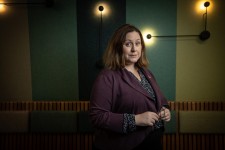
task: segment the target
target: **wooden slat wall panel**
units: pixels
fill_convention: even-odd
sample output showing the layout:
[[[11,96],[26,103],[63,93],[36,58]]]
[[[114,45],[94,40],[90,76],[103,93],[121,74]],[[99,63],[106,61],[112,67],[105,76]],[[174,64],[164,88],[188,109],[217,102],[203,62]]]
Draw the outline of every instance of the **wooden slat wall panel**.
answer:
[[[0,146],[1,150],[92,150],[92,147],[93,135],[89,134],[80,134],[76,133],[72,134],[48,134],[34,133],[36,134],[28,133],[13,133],[11,134],[0,134]]]
[[[91,146],[94,140],[94,136],[92,134],[76,133],[54,134],[50,133],[0,133],[0,150],[16,150],[20,149],[27,150],[33,149],[31,150],[90,150],[93,148]],[[225,134],[180,134],[178,128],[176,134],[165,134],[163,138],[163,149],[166,150],[225,150]],[[0,111],[23,111],[46,110],[69,111],[88,111],[90,106],[89,101],[38,101],[22,101],[18,102],[0,102]],[[179,110],[192,111],[225,111],[225,102],[191,102],[181,101],[177,102],[171,101],[169,103],[171,110],[176,110],[177,123],[177,127],[179,127]]]
[[[225,135],[221,134],[182,134],[178,135],[174,134],[173,135],[169,134],[165,134],[167,135],[164,135],[163,140],[164,150],[224,150],[225,148]],[[179,141],[175,140],[178,139],[179,139]]]
[[[49,110],[66,111],[70,111],[68,110],[75,111],[85,111],[89,110],[89,101],[68,101],[65,102],[61,101],[62,102],[50,101],[49,102],[43,101],[33,102],[29,101],[26,101],[22,102],[0,102],[0,111],[29,111],[40,110],[38,111],[45,110]]]
[[[224,150],[225,148],[225,135],[223,134],[181,134],[177,133],[175,134],[168,134],[163,137],[164,150]],[[225,111],[225,102],[170,102],[171,111],[172,110],[173,110],[177,111],[177,122],[179,122],[179,116],[178,111],[183,110],[188,111]],[[179,127],[179,123],[177,126]],[[175,139],[175,143],[174,141],[173,139]],[[174,147],[170,146],[174,145]]]

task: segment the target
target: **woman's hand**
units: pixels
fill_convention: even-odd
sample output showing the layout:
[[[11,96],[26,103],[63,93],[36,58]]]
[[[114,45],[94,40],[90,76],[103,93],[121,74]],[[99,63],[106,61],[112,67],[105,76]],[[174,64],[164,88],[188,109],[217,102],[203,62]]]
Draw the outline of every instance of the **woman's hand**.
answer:
[[[135,122],[137,126],[153,126],[156,121],[158,121],[159,117],[159,115],[153,112],[146,111],[148,112],[143,112],[145,113],[135,115]]]
[[[169,122],[171,118],[171,115],[170,110],[164,107],[162,107],[162,109],[160,111],[158,115],[159,115],[160,119],[164,120],[165,122]]]

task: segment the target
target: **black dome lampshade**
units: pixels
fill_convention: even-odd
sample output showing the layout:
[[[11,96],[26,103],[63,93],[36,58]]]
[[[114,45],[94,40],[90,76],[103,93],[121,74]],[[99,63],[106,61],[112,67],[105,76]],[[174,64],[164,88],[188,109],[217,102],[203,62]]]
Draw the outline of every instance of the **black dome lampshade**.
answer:
[[[210,36],[210,32],[206,30],[205,30],[201,32],[199,36],[199,37],[202,41],[207,40]]]

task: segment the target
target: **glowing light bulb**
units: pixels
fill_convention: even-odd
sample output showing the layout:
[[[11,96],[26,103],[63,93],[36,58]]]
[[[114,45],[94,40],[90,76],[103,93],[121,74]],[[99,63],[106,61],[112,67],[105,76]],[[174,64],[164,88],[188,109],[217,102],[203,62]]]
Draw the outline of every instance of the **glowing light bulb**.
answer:
[[[198,14],[203,14],[201,13],[205,12],[207,6],[207,11],[210,12],[212,11],[213,5],[212,1],[210,0],[208,1],[202,0],[197,2],[196,3],[195,8],[196,12],[200,13]]]
[[[96,4],[94,8],[94,13],[97,17],[98,16],[102,13],[104,16],[108,16],[110,13],[110,8],[108,4],[106,3],[96,3]]]
[[[155,31],[154,33],[154,30],[150,29],[144,29],[142,32],[145,44],[147,46],[153,45],[155,43],[155,39],[151,36],[154,35]]]
[[[0,4],[0,13],[7,11],[6,10],[6,6],[4,4]]]

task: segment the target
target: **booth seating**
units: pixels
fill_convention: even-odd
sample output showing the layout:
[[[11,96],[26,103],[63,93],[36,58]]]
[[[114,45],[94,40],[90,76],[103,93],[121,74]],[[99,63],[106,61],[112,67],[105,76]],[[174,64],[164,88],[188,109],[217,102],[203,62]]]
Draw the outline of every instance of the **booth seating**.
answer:
[[[90,106],[89,101],[21,101],[13,102],[0,102],[0,150],[91,150],[94,139],[94,129],[91,124],[88,111]],[[171,108],[171,112],[172,118],[170,122],[165,124],[165,134],[163,137],[163,144],[164,150],[225,150],[225,102],[190,102],[180,101],[178,102],[170,101],[169,104]]]

